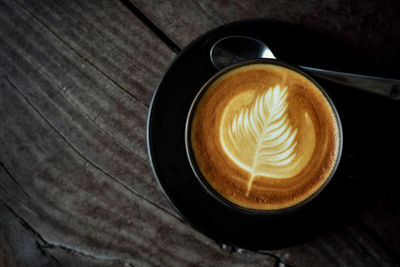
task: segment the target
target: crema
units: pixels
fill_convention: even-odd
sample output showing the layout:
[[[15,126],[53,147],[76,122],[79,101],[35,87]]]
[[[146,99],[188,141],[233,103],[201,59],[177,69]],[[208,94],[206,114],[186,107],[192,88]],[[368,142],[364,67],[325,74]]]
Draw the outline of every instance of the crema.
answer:
[[[189,132],[188,131],[192,155],[200,175],[223,198],[241,207],[256,210],[278,210],[294,206],[308,199],[324,185],[334,170],[339,157],[341,141],[340,122],[333,106],[316,83],[298,71],[278,64],[264,63],[257,63],[238,67],[226,72],[207,85],[193,107]]]

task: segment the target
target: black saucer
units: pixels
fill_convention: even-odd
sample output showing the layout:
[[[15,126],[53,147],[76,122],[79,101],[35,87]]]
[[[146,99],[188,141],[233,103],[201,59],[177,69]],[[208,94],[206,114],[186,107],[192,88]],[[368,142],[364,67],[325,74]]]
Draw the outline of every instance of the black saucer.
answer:
[[[355,182],[346,178],[346,170],[339,168],[332,182],[320,196],[302,209],[295,212],[271,216],[261,216],[247,215],[230,210],[210,196],[199,183],[191,169],[186,154],[184,140],[185,121],[190,105],[201,86],[217,71],[213,66],[209,58],[209,51],[214,42],[227,35],[245,35],[262,40],[269,46],[277,57],[288,62],[301,65],[325,68],[336,70],[362,73],[364,64],[352,53],[326,37],[312,32],[299,26],[266,20],[251,20],[229,24],[211,31],[199,37],[181,52],[169,67],[160,81],[153,98],[148,119],[148,148],[151,162],[155,176],[165,196],[180,215],[195,228],[219,242],[231,246],[256,250],[281,248],[303,241],[320,232],[326,230],[349,210],[346,192]],[[335,103],[343,123],[344,137],[344,156],[342,166],[355,166],[347,160],[354,160],[354,152],[363,144],[353,143],[347,147],[347,133],[352,132],[357,140],[357,132],[348,129],[359,126],[354,124],[357,114],[350,112],[347,101],[364,101],[384,106],[387,100],[369,94],[346,88],[326,82],[319,81]],[[341,190],[344,183],[347,189]]]

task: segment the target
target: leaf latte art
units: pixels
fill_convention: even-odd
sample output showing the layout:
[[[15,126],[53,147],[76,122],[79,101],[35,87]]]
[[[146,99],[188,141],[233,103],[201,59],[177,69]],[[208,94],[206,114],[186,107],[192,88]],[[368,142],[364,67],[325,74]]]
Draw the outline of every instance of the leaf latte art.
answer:
[[[274,62],[262,63],[254,63],[248,62],[219,74],[203,87],[188,117],[187,138],[189,146],[187,151],[195,174],[207,191],[219,199],[248,209],[268,211],[285,209],[304,202],[319,191],[328,180],[336,165],[341,145],[341,133],[336,115],[329,102],[317,84],[301,73]]]
[[[235,114],[231,120],[222,123],[220,131],[220,136],[223,149],[232,160],[238,165],[250,173],[247,188],[247,195],[249,194],[253,180],[258,176],[264,178],[289,178],[297,174],[301,169],[300,162],[295,163],[297,154],[295,150],[297,144],[296,137],[298,130],[291,126],[287,114],[286,110],[288,106],[287,99],[287,88],[276,85],[257,97],[251,105],[242,108]],[[300,155],[303,157],[311,155]],[[229,105],[226,110],[229,112]],[[222,117],[224,122],[225,116]]]

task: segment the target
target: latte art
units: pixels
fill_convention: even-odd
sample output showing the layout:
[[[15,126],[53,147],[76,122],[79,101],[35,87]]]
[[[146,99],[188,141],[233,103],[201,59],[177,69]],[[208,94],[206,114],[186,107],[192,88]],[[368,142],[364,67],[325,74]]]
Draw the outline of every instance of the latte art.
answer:
[[[283,209],[294,206],[310,198],[324,186],[334,171],[340,156],[341,138],[340,123],[332,105],[316,84],[301,73],[277,64],[270,63],[245,64],[222,74],[207,84],[192,107],[187,135],[190,150],[189,157],[201,182],[208,188],[212,188],[222,198],[241,207],[256,210],[270,211]]]
[[[308,161],[313,151],[315,135],[312,123],[307,113],[305,113],[305,119],[310,125],[310,129],[308,138],[311,140],[312,147],[304,151],[296,151],[298,129],[291,126],[286,110],[288,105],[287,98],[287,88],[282,88],[279,84],[257,97],[254,102],[249,106],[240,108],[239,112],[233,115],[233,119],[229,120],[230,109],[230,105],[227,106],[222,116],[222,122],[220,130],[220,137],[222,146],[227,155],[239,166],[248,172],[250,176],[248,183],[246,195],[248,195],[251,188],[252,183],[256,176],[263,179],[274,178],[290,178],[299,173]]]

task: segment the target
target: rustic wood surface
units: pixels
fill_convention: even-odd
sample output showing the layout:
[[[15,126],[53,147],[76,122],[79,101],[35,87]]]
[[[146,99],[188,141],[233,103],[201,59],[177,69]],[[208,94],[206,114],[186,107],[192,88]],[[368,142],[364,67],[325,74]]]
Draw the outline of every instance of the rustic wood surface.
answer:
[[[400,197],[395,183],[380,187],[365,205],[350,220],[303,244],[279,250],[259,252],[230,248],[215,242],[185,223],[166,201],[153,176],[146,150],[146,119],[151,98],[157,83],[163,72],[180,50],[199,35],[215,27],[234,21],[251,18],[270,18],[304,25],[318,32],[325,32],[361,55],[369,58],[375,70],[395,76],[400,68],[400,2],[375,0],[367,1],[344,0],[322,1],[216,1],[94,0],[82,1],[44,0],[40,1],[0,0],[0,266],[282,266],[400,266]],[[399,178],[399,173],[385,172],[391,178]]]

